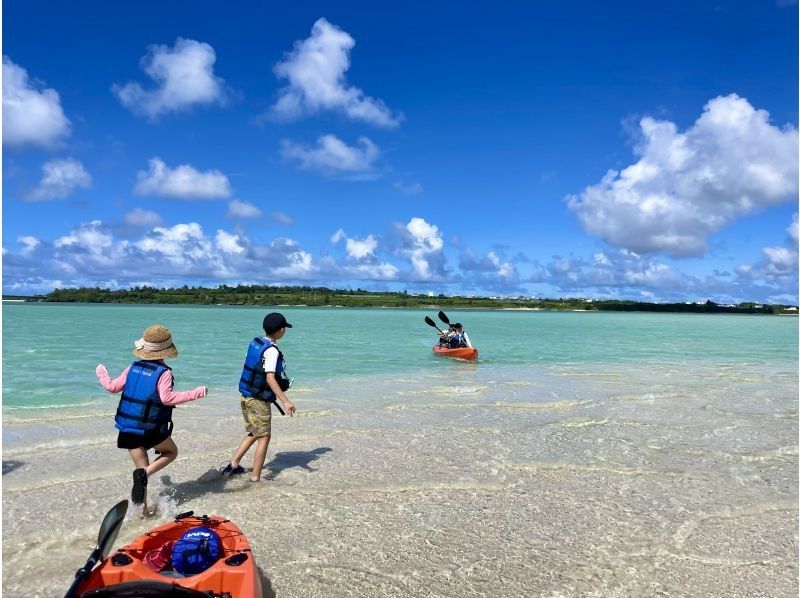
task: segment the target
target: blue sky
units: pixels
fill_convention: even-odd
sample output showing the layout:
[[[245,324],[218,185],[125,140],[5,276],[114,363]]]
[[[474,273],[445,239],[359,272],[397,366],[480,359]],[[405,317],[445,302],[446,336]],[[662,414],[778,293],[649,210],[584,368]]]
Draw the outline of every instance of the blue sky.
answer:
[[[3,291],[12,294],[50,291],[53,287],[260,283],[292,283],[469,294],[608,297],[640,299],[797,302],[798,109],[797,4],[792,2],[544,3],[406,3],[378,8],[372,3],[57,3],[33,1],[3,6]]]

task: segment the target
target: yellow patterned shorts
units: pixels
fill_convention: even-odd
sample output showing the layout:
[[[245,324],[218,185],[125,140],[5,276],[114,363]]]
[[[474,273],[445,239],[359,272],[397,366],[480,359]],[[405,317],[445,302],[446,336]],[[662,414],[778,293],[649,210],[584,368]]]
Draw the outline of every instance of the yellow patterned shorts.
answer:
[[[246,427],[247,432],[257,438],[267,437],[271,435],[271,404],[266,401],[250,397],[242,397],[241,402],[241,408]]]

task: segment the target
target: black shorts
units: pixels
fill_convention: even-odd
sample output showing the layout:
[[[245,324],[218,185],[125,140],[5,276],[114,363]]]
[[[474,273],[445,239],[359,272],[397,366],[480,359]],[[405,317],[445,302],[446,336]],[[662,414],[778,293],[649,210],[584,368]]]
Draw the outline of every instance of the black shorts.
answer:
[[[172,429],[166,432],[145,433],[144,435],[140,435],[127,432],[119,432],[117,443],[117,447],[123,449],[129,449],[142,448],[148,450],[156,446],[171,436]]]

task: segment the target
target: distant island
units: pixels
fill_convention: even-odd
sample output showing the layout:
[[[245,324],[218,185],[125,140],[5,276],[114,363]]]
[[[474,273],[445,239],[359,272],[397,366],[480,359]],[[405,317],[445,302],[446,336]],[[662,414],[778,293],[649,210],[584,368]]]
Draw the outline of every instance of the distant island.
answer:
[[[144,286],[118,290],[93,288],[56,289],[49,294],[34,296],[3,296],[4,300],[35,302],[70,303],[190,304],[217,305],[306,306],[445,308],[478,308],[583,311],[634,311],[657,312],[765,314],[798,315],[798,306],[748,302],[736,304],[719,304],[709,300],[705,302],[653,303],[628,300],[603,300],[579,298],[538,298],[518,296],[473,296],[439,295],[391,291],[380,292],[361,290],[331,289],[324,287],[294,286],[241,285],[235,286],[221,285],[215,288],[184,286],[177,288],[159,288]]]

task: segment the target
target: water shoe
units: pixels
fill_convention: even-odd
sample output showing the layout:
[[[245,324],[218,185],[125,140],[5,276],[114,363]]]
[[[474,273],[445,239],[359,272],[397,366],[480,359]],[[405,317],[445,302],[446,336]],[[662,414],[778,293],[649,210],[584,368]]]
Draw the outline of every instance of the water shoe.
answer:
[[[131,500],[133,504],[144,504],[146,489],[148,481],[146,470],[143,468],[138,468],[133,471],[133,484],[131,494]]]
[[[243,466],[239,465],[235,468],[233,468],[231,463],[228,463],[222,473],[223,476],[227,476],[244,473],[245,471]]]

